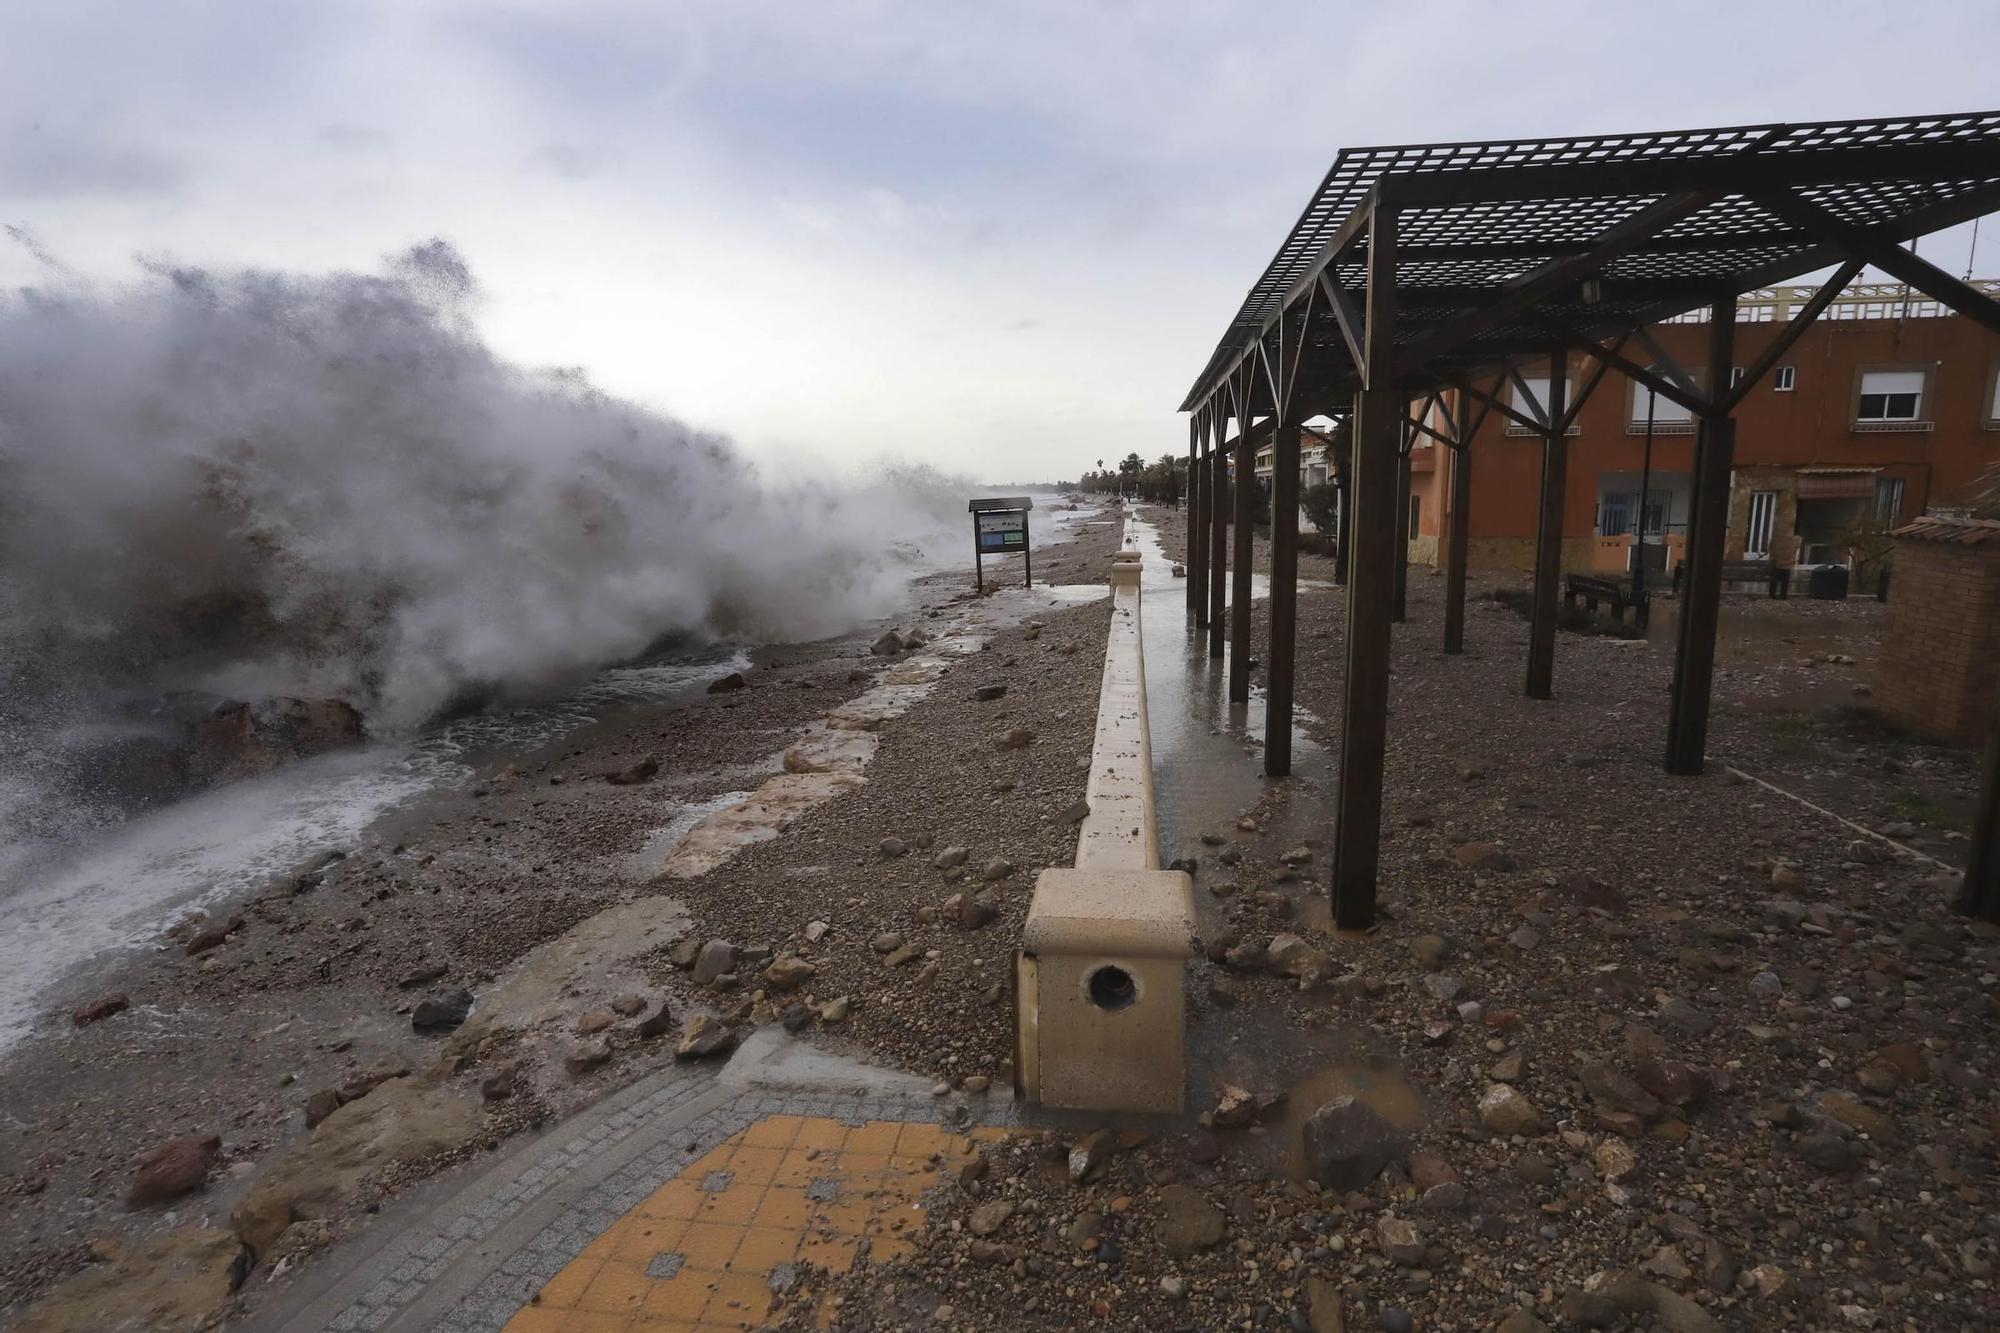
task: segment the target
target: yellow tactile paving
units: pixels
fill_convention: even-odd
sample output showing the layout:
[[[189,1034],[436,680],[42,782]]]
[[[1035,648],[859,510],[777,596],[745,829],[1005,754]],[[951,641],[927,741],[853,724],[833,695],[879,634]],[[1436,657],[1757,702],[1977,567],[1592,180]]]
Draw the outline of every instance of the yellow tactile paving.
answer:
[[[760,1327],[772,1310],[772,1271],[782,1265],[812,1264],[840,1273],[857,1263],[883,1262],[910,1251],[911,1237],[926,1222],[923,1196],[981,1143],[1005,1137],[1006,1130],[981,1129],[964,1136],[928,1124],[876,1121],[853,1127],[825,1118],[777,1116],[764,1119],[709,1151],[598,1237],[509,1322],[506,1333],[716,1333]]]

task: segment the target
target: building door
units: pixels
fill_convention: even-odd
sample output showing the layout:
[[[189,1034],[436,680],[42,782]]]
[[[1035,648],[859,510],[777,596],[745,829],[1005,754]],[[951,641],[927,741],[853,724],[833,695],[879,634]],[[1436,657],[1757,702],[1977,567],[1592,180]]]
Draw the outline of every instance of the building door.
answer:
[[[1777,493],[1773,491],[1753,491],[1750,496],[1748,524],[1744,553],[1746,559],[1761,560],[1770,559]]]

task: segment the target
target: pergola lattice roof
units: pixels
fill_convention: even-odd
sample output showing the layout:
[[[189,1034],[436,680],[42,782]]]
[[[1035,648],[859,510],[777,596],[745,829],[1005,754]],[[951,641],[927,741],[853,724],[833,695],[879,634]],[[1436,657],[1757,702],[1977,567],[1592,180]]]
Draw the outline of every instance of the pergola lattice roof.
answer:
[[[1416,357],[1399,378],[1414,392],[1541,354],[1562,338],[1601,337],[1653,322],[1732,294],[1809,273],[1853,254],[1855,239],[1890,246],[2000,207],[2000,112],[1895,119],[1731,127],[1571,138],[1345,149],[1229,325],[1181,408],[1198,408],[1320,274],[1356,301],[1365,285],[1368,210],[1377,203],[1397,209],[1395,342],[1398,358]],[[1358,376],[1346,340],[1330,319],[1310,331],[1303,395],[1320,410],[1337,407]],[[1828,222],[1854,232],[1837,245],[1828,235]],[[1482,306],[1505,312],[1497,319],[1474,318]],[[1561,281],[1564,260],[1575,261],[1576,278]]]

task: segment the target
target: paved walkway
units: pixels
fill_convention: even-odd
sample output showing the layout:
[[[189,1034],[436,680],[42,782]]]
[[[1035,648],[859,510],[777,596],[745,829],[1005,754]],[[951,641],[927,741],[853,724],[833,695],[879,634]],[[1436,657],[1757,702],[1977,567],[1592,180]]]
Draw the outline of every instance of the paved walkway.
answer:
[[[923,1192],[949,1178],[953,1164],[1018,1120],[1013,1102],[996,1098],[932,1097],[927,1082],[833,1057],[771,1029],[754,1035],[722,1071],[682,1065],[659,1071],[506,1154],[474,1178],[458,1174],[389,1209],[358,1237],[308,1270],[296,1288],[239,1325],[256,1333],[311,1330],[390,1330],[394,1333],[701,1333],[758,1327],[801,1263],[837,1270],[901,1255],[924,1220]]]

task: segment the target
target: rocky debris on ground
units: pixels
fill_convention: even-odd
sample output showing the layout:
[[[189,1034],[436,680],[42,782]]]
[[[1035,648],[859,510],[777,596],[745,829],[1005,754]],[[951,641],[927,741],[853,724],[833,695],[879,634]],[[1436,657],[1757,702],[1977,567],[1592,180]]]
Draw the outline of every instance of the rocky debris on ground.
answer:
[[[749,683],[741,672],[731,672],[709,683],[705,692],[712,695],[738,692],[747,688]]]

